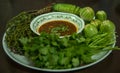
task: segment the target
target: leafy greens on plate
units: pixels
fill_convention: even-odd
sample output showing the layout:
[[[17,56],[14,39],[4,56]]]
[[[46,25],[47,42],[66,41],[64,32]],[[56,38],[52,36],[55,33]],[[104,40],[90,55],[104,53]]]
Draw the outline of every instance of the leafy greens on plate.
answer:
[[[53,33],[49,34],[45,33],[41,33],[41,35],[36,37],[28,38],[21,38],[20,40],[23,45],[23,48],[25,52],[25,56],[32,60],[33,64],[34,65],[41,68],[56,69],[64,69],[76,67],[81,66],[85,64],[86,64],[96,61],[90,57],[102,51],[110,50],[114,48],[113,47],[112,45],[114,44],[115,40],[113,37],[114,36],[110,37],[114,34],[107,33],[101,34],[96,35],[91,38],[86,38],[83,36],[79,34],[72,34],[71,36],[67,37],[59,38],[60,36],[56,34]]]

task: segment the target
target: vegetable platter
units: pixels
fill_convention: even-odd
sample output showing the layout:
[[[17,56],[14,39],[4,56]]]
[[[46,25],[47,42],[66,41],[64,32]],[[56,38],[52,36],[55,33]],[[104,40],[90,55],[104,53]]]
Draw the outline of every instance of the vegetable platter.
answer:
[[[116,39],[116,33],[115,29],[116,29],[114,22],[113,22],[107,18],[107,14],[104,10],[94,11],[94,9],[90,7],[82,7],[70,4],[60,3],[55,3],[48,6],[44,8],[39,10],[34,10],[22,12],[16,16],[14,17],[8,22],[6,27],[7,29],[4,35],[3,40],[3,47],[7,55],[16,62],[26,67],[36,70],[51,72],[65,72],[79,70],[94,65],[99,62],[106,58],[112,51],[113,50],[119,50],[119,49],[116,45],[115,47]],[[45,13],[49,13],[51,12],[57,12],[70,13],[76,15],[84,20],[85,24],[85,26],[81,33],[74,33],[69,36],[70,37],[65,36],[61,38],[59,34],[53,33],[47,33],[43,32],[39,35],[36,35],[32,30],[31,32],[30,25],[31,21],[37,16]],[[61,28],[56,28],[53,30],[61,30]],[[62,27],[63,32],[65,30],[63,29],[67,30],[66,28]]]

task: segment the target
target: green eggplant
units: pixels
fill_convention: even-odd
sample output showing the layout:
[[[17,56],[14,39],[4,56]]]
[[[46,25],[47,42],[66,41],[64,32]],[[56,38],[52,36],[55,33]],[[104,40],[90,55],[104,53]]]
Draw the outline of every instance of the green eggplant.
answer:
[[[100,32],[104,33],[105,32],[115,32],[115,25],[112,21],[108,20],[106,20],[102,22],[100,26]]]
[[[79,14],[81,18],[82,18],[87,21],[90,21],[94,19],[95,15],[95,14],[94,10],[90,7],[85,7],[80,10],[80,14]]]
[[[96,18],[102,21],[106,20],[107,19],[107,15],[105,11],[101,10],[99,11],[97,11],[96,16]]]
[[[85,37],[91,37],[97,34],[98,33],[98,29],[93,25],[91,24],[87,24],[84,29],[84,31],[83,29]]]
[[[101,23],[101,21],[97,19],[95,19],[90,22],[90,23],[95,26],[95,27],[99,29],[99,27]]]

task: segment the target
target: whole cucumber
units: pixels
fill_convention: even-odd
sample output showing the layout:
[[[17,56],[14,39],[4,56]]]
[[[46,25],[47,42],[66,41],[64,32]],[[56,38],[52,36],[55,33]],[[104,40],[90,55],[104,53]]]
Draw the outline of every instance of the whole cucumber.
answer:
[[[55,3],[57,4],[54,4],[52,10],[53,8],[53,11],[66,12],[76,14],[78,15],[80,11],[80,7],[72,4],[59,3]]]

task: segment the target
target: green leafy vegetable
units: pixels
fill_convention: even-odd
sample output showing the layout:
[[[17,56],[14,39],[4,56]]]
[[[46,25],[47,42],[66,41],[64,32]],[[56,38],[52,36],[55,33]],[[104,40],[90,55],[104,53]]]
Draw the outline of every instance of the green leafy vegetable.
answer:
[[[52,28],[51,32],[53,33],[64,32],[69,30],[68,27],[61,24],[60,26],[53,28]]]
[[[20,44],[19,39],[22,37],[31,38],[29,37],[36,36],[36,34],[34,34],[31,30],[29,26],[30,26],[30,22],[31,22],[33,18],[40,14],[47,12],[49,12],[51,10],[51,6],[48,6],[44,8],[43,9],[30,11],[25,12],[21,12],[21,13],[14,17],[10,20],[9,21],[7,24],[6,39],[8,47],[12,50],[10,51],[14,51],[12,52],[19,54],[17,53],[22,54],[24,53],[22,46],[22,44]]]
[[[42,68],[57,69],[70,68],[77,67],[81,65],[90,63],[96,61],[91,58],[91,57],[96,54],[100,52],[105,50],[106,47],[108,49],[106,50],[116,49],[111,46],[115,43],[115,40],[112,35],[107,33],[103,34],[95,35],[91,38],[87,37],[87,38],[79,34],[72,34],[71,36],[67,37],[58,38],[60,37],[60,35],[53,33],[50,34],[46,33],[41,33],[41,35],[39,36],[34,37],[26,39],[27,38],[21,38],[20,41],[23,45],[23,48],[25,52],[25,56],[32,60],[33,64],[38,67]],[[27,44],[26,42],[27,40]],[[23,41],[24,40],[26,41]]]
[[[79,58],[73,58],[72,61],[72,63],[74,67],[79,66],[80,62],[79,64]]]

